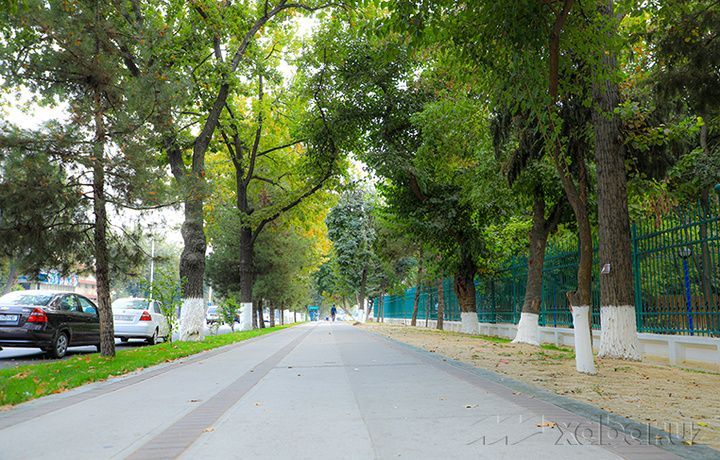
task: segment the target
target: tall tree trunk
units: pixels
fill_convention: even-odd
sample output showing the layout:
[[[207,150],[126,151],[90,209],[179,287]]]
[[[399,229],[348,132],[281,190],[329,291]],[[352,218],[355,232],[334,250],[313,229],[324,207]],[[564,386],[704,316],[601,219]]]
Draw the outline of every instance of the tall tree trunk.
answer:
[[[203,282],[205,266],[206,236],[204,230],[204,220],[203,201],[201,197],[187,197],[185,203],[185,220],[182,226],[182,234],[184,242],[184,248],[181,255],[179,271],[181,282],[183,299],[180,322],[179,337],[180,341],[203,341],[205,335],[204,330],[205,316]]]
[[[592,259],[593,255],[591,227],[587,210],[587,202],[585,198],[579,202],[575,202],[573,207],[578,225],[578,233],[580,245],[578,272],[577,276],[578,286],[577,290],[566,293],[567,298],[571,309],[575,331],[576,367],[578,371],[593,375],[596,373],[593,360],[592,331],[592,307],[591,294],[592,272]]]
[[[101,96],[100,91],[96,89],[95,98],[96,109],[95,118],[96,137],[93,152],[95,158],[93,164],[93,203],[95,219],[94,232],[95,266],[100,327],[101,355],[105,357],[115,357],[114,321],[111,306],[109,283],[109,261],[107,247],[107,219],[105,189],[105,176],[104,165],[106,137],[103,115],[101,107]]]
[[[379,322],[384,322],[384,298],[382,293],[380,293],[378,300],[378,311],[377,309],[378,314]]]
[[[423,268],[422,259],[420,259],[417,276],[416,287],[414,299],[413,309],[411,323],[413,327],[417,325],[417,320],[419,304],[419,300],[421,293],[422,288]]]
[[[348,303],[346,296],[342,295],[344,296],[341,296],[341,301],[340,306],[345,313],[352,318],[355,319],[355,315],[352,314],[351,307]]]
[[[474,280],[477,269],[473,257],[461,248],[462,254],[461,264],[454,277],[454,290],[460,306],[462,323],[461,332],[466,334],[479,335],[479,323],[476,308],[476,290]]]
[[[17,268],[14,264],[14,261],[11,261],[9,265],[8,279],[5,286],[3,294],[7,294],[15,283],[17,279]]]
[[[514,338],[513,343],[524,343],[539,346],[538,336],[539,328],[539,314],[541,309],[542,301],[543,268],[548,236],[557,226],[562,213],[563,203],[558,203],[553,210],[549,218],[545,218],[546,201],[542,186],[536,186],[533,192],[534,203],[533,210],[533,221],[530,233],[530,255],[528,259],[528,272],[525,296],[516,337]]]
[[[614,73],[617,67],[617,57],[611,44],[616,34],[613,0],[603,0],[598,6],[598,11],[607,43],[606,50],[602,50],[601,63],[593,67],[593,118],[597,171],[599,260],[602,269],[600,277],[601,315],[601,340],[599,356],[635,360],[641,360],[637,335],[632,266],[631,235],[628,208],[625,160],[620,131],[621,119],[615,111],[620,102],[619,84],[614,81]]]
[[[426,307],[425,324],[426,329],[429,325],[429,321],[431,305],[431,297],[429,294],[427,297]]]
[[[592,356],[592,333],[591,280],[592,258],[592,244],[589,220],[587,209],[586,180],[584,157],[582,146],[578,146],[578,165],[580,169],[578,180],[580,185],[576,187],[570,175],[567,164],[561,156],[561,143],[557,140],[553,140],[553,161],[562,183],[568,199],[574,211],[579,228],[580,248],[580,258],[578,270],[578,290],[566,294],[570,303],[575,329],[576,357],[576,366],[578,371],[594,374],[595,372]],[[560,42],[561,31],[575,1],[571,0],[565,0],[563,9],[558,11],[549,42],[550,60],[549,76],[550,80],[549,90],[552,98],[551,113],[556,113],[557,109],[559,74]]]
[[[260,299],[256,302],[257,306],[256,312],[257,314],[257,324],[259,329],[261,329],[265,328],[264,319],[264,311],[263,313],[264,308],[263,301],[264,300]]]
[[[269,322],[270,327],[274,327],[275,325],[275,311],[274,304],[271,302],[269,305]]]
[[[439,278],[437,281],[438,299],[438,306],[437,321],[436,328],[439,330],[443,330],[444,324],[443,326],[444,318],[444,287],[443,278]]]
[[[592,352],[592,304],[591,300],[592,278],[592,262],[593,258],[592,233],[588,210],[588,200],[587,193],[588,187],[583,148],[579,145],[576,153],[578,173],[578,186],[571,178],[564,161],[562,161],[558,146],[554,153],[555,165],[561,178],[564,190],[573,210],[578,227],[579,249],[579,259],[577,277],[577,289],[566,294],[572,313],[575,335],[576,357],[576,369],[580,372],[595,374],[595,370]]]
[[[367,266],[363,268],[362,275],[359,297],[358,301],[361,307],[364,308],[364,321],[367,322],[370,316],[372,308],[370,305],[366,305],[365,299],[367,276],[368,268]]]
[[[181,282],[182,303],[180,316],[179,337],[181,341],[204,340],[205,312],[203,294],[203,282],[205,265],[206,237],[204,230],[203,194],[205,185],[204,174],[204,154],[207,148],[212,131],[205,129],[197,139],[193,150],[191,170],[185,166],[183,150],[175,135],[171,133],[166,136],[164,144],[172,174],[184,194],[184,221],[181,232],[185,244],[180,257],[179,275]],[[160,118],[166,121],[171,119],[170,114],[164,114]],[[160,123],[158,130],[168,129]]]
[[[239,243],[240,247],[239,262],[240,290],[240,298],[241,306],[248,309],[248,311],[252,310],[254,278],[255,274],[254,263],[254,244],[252,227],[249,222],[250,217],[254,210],[249,206],[248,197],[247,183],[244,177],[243,165],[239,161],[234,161],[236,172],[237,207],[240,212],[243,219],[240,231]],[[242,325],[244,330],[251,328],[250,319],[245,317]]]

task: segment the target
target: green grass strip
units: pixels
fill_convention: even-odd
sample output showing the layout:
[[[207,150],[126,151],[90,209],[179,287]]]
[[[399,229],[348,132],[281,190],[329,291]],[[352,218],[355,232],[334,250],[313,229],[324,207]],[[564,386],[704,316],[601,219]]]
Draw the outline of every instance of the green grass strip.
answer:
[[[208,336],[201,342],[177,342],[167,343],[163,342],[153,346],[147,346],[126,350],[117,351],[115,358],[103,357],[98,353],[76,356],[63,360],[4,369],[0,370],[0,409],[7,409],[11,406],[47,395],[63,392],[85,384],[123,375],[208,350],[224,346],[286,328],[291,326],[277,326],[275,327]]]

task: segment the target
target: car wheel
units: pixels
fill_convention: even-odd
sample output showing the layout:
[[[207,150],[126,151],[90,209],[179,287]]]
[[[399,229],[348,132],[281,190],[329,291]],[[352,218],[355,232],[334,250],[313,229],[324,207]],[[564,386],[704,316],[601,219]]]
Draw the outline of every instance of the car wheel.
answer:
[[[158,331],[157,327],[154,331],[152,336],[147,339],[148,346],[149,345],[155,345],[157,342],[158,335]]]
[[[58,359],[64,357],[66,353],[69,342],[68,336],[66,332],[59,332],[53,341],[49,350],[48,351],[51,357]]]
[[[99,354],[102,350],[101,349],[101,343],[100,345],[99,343],[95,345],[97,349],[97,351]]]
[[[121,337],[120,339],[122,343],[127,343],[129,339],[126,337]]]

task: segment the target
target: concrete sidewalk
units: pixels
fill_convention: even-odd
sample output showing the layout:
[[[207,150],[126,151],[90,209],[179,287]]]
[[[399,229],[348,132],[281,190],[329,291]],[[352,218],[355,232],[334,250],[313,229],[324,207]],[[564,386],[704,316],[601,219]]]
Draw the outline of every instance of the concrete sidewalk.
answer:
[[[617,459],[720,458],[720,452],[699,445],[684,445],[681,439],[612,417],[603,411],[464,365],[374,335],[344,323],[309,323],[156,367],[135,374],[22,404],[12,411],[0,412],[0,459],[57,459],[266,458],[289,459],[486,458],[558,458]]]

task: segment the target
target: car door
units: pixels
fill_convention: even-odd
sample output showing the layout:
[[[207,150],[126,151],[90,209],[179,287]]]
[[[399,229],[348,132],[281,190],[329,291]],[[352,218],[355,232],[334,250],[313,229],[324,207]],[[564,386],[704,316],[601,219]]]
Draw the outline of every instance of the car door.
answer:
[[[150,300],[147,309],[151,316],[153,324],[158,328],[158,337],[164,337],[167,333],[167,325],[164,317],[161,310],[159,303],[153,300]]]
[[[96,306],[88,299],[79,295],[77,297],[83,317],[83,319],[85,326],[85,343],[92,344],[99,344],[101,340],[100,337],[100,330],[99,313]]]
[[[85,338],[87,335],[87,326],[80,308],[79,302],[74,294],[63,294],[59,300],[58,307],[64,318],[66,324],[70,330],[70,345],[86,343]]]

